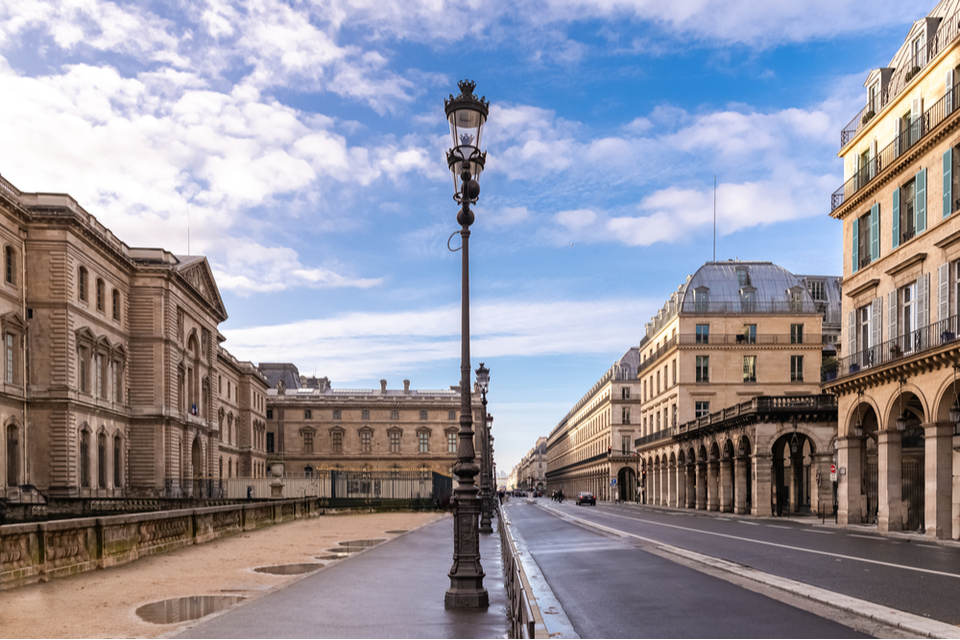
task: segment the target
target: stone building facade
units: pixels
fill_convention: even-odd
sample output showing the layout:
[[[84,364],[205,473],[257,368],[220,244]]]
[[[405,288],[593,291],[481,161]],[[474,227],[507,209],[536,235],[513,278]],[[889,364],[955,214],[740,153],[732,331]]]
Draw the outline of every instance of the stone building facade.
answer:
[[[960,362],[960,221],[960,1],[944,0],[910,26],[904,42],[887,66],[871,70],[865,81],[865,105],[840,134],[845,183],[832,195],[831,216],[843,224],[843,346],[845,350],[836,378],[824,387],[839,397],[839,518],[842,523],[876,523],[881,531],[920,530],[935,538],[960,538],[960,430],[950,409],[958,405],[957,367]]]
[[[581,491],[590,491],[600,500],[611,499],[619,489],[611,489],[611,480],[620,478],[614,487],[624,486],[626,491],[635,491],[636,477],[632,469],[632,440],[639,435],[640,396],[637,375],[640,348],[632,347],[601,377],[551,432],[547,438],[546,453],[547,464],[546,483],[550,491],[561,490],[567,497],[573,497]]]
[[[50,499],[107,499],[193,496],[207,489],[198,479],[216,477],[221,461],[222,411],[237,416],[226,464],[255,466],[265,457],[253,434],[264,426],[266,381],[250,363],[240,363],[221,348],[218,326],[227,316],[209,265],[202,256],[178,256],[162,249],[131,248],[117,238],[67,194],[25,193],[0,177],[0,240],[3,244],[4,268],[0,297],[0,319],[5,365],[0,402],[5,454],[0,459],[1,497],[8,503],[42,503]],[[242,390],[226,402],[217,383],[224,371]]]
[[[531,448],[518,464],[516,472],[518,487],[533,491],[546,489],[546,482],[547,460],[546,456],[547,448],[547,437],[540,437],[533,448]]]
[[[415,390],[406,379],[402,389],[387,389],[387,380],[382,380],[380,389],[334,389],[327,378],[301,377],[295,365],[288,363],[260,363],[260,370],[271,384],[267,394],[266,449],[270,460],[283,460],[285,476],[312,475],[318,471],[336,470],[380,472],[434,472],[447,476],[452,476],[457,454],[461,394],[458,387],[445,390]],[[481,406],[478,393],[472,394],[475,432],[480,433]],[[475,448],[479,465],[482,449],[477,442]]]
[[[819,397],[823,356],[833,359],[840,330],[839,278],[827,276],[797,276],[770,262],[708,262],[683,283],[648,324],[640,351],[639,378],[642,413],[639,436],[633,443],[640,458],[641,488],[639,500],[654,504],[759,515],[817,509],[830,498],[829,469],[834,457],[836,406],[833,397]]]

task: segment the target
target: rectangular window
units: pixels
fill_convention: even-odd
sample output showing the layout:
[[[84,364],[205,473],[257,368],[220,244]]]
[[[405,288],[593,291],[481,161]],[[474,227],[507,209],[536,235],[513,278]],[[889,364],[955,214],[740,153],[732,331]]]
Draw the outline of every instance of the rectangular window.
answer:
[[[803,304],[802,291],[798,290],[794,290],[789,292],[790,311],[794,313],[800,313],[803,309]]]
[[[396,454],[400,453],[401,436],[400,432],[395,431],[390,433],[390,452]]]
[[[709,356],[696,356],[696,382],[701,383],[709,383]]]
[[[803,344],[803,324],[791,324],[791,344]]]
[[[741,287],[750,285],[750,282],[748,270],[745,268],[737,268],[736,271],[739,286]]]
[[[361,431],[361,453],[366,454],[370,454],[372,451],[372,433],[369,431]]]
[[[456,420],[456,412],[455,410],[451,410],[449,411],[448,412],[448,420],[452,421]]]
[[[658,410],[656,413],[656,429],[658,433],[661,429],[661,416]]]
[[[709,401],[695,401],[695,416],[697,419],[705,417],[709,415],[710,411],[710,405]]]
[[[900,242],[905,242],[913,238],[916,233],[916,185],[915,180],[911,180],[900,188],[900,218],[899,222]]]
[[[697,324],[696,327],[696,344],[709,344],[709,324]]]
[[[418,433],[419,453],[429,453],[429,434],[425,432]]]
[[[677,426],[678,412],[678,408],[677,404],[671,404],[671,426],[675,428]]]
[[[341,415],[341,410],[337,409],[333,410],[333,420],[338,421],[342,420]],[[270,410],[268,410],[269,414]],[[268,418],[270,417],[268,414]]]
[[[275,434],[271,432],[266,432],[266,453],[275,453]]]
[[[269,421],[273,419],[273,409],[269,408],[266,411],[266,417]]]
[[[675,358],[671,363],[672,379],[672,384],[675,385],[677,384],[677,362]]]
[[[370,412],[368,409],[364,409],[361,413],[361,419],[364,421],[369,421],[370,419]]]
[[[746,313],[753,313],[756,309],[756,290],[750,290],[741,292],[741,312]]]
[[[456,432],[447,432],[447,449],[448,453],[457,453],[457,438],[458,436]]]
[[[757,335],[757,324],[745,324],[743,327],[743,331],[742,340],[738,340],[738,342],[749,344],[755,344]]]
[[[14,270],[13,265],[13,249],[10,247],[5,247],[5,278],[7,283],[13,284],[13,274]]]
[[[862,268],[870,264],[871,260],[871,214],[868,212],[859,218],[855,223],[858,227],[858,244],[859,268]]]
[[[13,346],[14,342],[12,334],[8,333],[5,335],[6,367],[6,381],[9,383],[14,383],[14,351]]]
[[[342,432],[336,431],[332,433],[332,448],[334,454],[342,454],[343,440],[343,436]]]
[[[420,413],[420,421],[424,421],[428,420],[428,412],[425,410],[421,410]]]
[[[629,399],[630,395],[630,388],[628,387],[623,387],[621,391],[622,397],[622,399]]]
[[[900,321],[901,323],[899,328],[900,334],[903,338],[903,351],[906,353],[913,351],[914,341],[911,334],[918,329],[917,322],[917,283],[913,282],[905,286],[900,289]]]
[[[695,307],[697,313],[704,313],[708,312],[709,307],[709,303],[708,292],[704,291],[695,291]]]
[[[313,453],[314,439],[314,433],[306,430],[303,434],[303,449],[304,453]]]
[[[399,410],[393,409],[395,410],[391,410],[391,420],[399,420]]]
[[[621,435],[621,455],[627,455],[631,452],[631,448],[630,437],[629,435]]]
[[[743,356],[743,382],[748,383],[756,383],[756,356]]]
[[[791,366],[791,382],[803,382],[803,355],[792,355],[790,360]]]
[[[312,410],[310,409],[305,409],[304,412],[304,420],[308,420],[312,419]]]
[[[622,419],[621,424],[630,424],[630,407],[622,407],[622,413],[621,417]]]
[[[825,285],[825,281],[809,281],[807,284],[809,293],[814,301],[826,301]]]

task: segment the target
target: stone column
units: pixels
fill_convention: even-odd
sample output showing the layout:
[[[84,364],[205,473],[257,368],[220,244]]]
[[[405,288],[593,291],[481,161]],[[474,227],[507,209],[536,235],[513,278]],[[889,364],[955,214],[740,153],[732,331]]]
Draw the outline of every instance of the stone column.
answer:
[[[717,511],[719,508],[718,484],[719,468],[720,464],[718,460],[711,460],[707,465],[707,511]]]
[[[751,463],[747,456],[740,456],[733,461],[734,471],[734,514],[747,514],[746,502],[747,490],[747,483],[746,479],[747,473],[747,465]]]
[[[678,462],[674,469],[675,475],[674,481],[676,485],[676,498],[675,507],[682,508],[686,507],[686,487],[687,483],[686,472],[687,466]]]
[[[752,456],[753,468],[752,514],[756,516],[772,516],[771,500],[772,468],[772,454],[763,454],[757,453]]]
[[[660,503],[663,507],[668,504],[668,469],[667,462],[661,462],[660,473]]]
[[[697,470],[696,501],[696,508],[702,510],[707,510],[707,464],[704,462],[698,462],[696,466]]]
[[[953,456],[952,445],[954,424],[939,422],[923,425],[925,441],[925,467],[924,524],[927,536],[939,539],[949,539],[953,534],[951,519],[953,488]]]
[[[839,525],[856,524],[862,523],[861,492],[861,479],[862,475],[861,462],[861,448],[864,444],[860,438],[848,436],[838,438],[838,521]]]
[[[692,509],[697,509],[697,501],[698,489],[696,480],[697,466],[695,462],[688,462],[685,469],[686,489],[686,507]]]
[[[813,454],[812,471],[814,478],[813,480],[815,487],[814,497],[815,501],[812,505],[815,514],[832,517],[833,511],[832,483],[830,479],[830,467],[832,460],[832,454],[831,452]],[[818,472],[820,477],[820,484],[816,486],[816,479]]]
[[[878,439],[878,530],[883,531],[899,531],[903,529],[902,510],[902,437],[898,430],[887,429],[877,433]]]
[[[720,461],[720,499],[719,510],[722,512],[733,512],[733,493],[734,489],[733,466],[733,462],[732,458],[725,458]]]

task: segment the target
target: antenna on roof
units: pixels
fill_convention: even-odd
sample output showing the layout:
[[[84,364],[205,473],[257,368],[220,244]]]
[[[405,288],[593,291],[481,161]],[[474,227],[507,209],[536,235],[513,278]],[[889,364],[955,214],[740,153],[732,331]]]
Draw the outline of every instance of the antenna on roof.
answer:
[[[714,206],[713,245],[713,261],[716,262],[716,210],[717,188],[717,179],[715,174],[714,179]]]

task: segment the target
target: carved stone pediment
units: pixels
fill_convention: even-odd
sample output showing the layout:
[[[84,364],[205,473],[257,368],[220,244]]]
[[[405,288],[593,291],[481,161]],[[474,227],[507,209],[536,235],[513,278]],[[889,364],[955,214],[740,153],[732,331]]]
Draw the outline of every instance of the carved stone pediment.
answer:
[[[180,274],[198,295],[214,308],[221,322],[227,318],[227,313],[208,262],[204,258],[183,266],[180,270]]]

